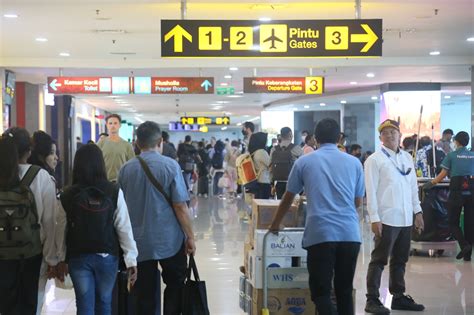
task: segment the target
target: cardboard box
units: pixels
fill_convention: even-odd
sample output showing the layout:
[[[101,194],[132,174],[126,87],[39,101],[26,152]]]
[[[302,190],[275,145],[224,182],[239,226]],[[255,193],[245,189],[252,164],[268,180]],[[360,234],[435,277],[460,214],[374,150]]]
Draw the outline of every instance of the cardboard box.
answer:
[[[303,231],[299,232],[289,232],[281,231],[276,235],[271,233],[267,238],[266,243],[266,257],[277,256],[281,256],[298,257],[307,256],[307,251],[302,248]],[[256,229],[254,237],[254,248],[257,256],[263,256],[263,241],[264,237],[268,230],[262,230]]]
[[[287,315],[291,314],[306,315],[315,315],[315,306],[311,299],[310,289],[269,289],[267,301],[269,311],[271,315]],[[252,310],[251,314],[260,315],[263,307],[263,289],[253,289]]]
[[[276,200],[254,199],[252,205],[252,217],[253,225],[252,223],[254,229],[268,229],[277,211],[279,205],[281,200]],[[298,209],[296,205],[292,205],[289,210],[283,218],[282,223],[285,227],[297,227],[297,209]]]
[[[268,277],[267,280],[267,288],[272,289],[305,289],[309,288],[309,274],[307,268],[297,267],[290,268],[269,268],[267,272]]]
[[[257,256],[253,250],[249,256],[249,260],[248,264],[249,268],[249,274],[248,278],[253,288],[261,289],[263,284],[263,261],[261,256]],[[291,267],[292,261],[292,257],[267,257],[266,263],[266,267],[271,267],[276,269],[281,268],[287,268]]]

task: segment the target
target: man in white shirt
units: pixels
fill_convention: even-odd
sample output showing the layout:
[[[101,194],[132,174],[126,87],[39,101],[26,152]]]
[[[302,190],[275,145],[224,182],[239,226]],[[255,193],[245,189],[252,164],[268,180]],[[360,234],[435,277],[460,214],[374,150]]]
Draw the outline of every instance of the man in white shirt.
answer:
[[[415,302],[409,295],[405,295],[405,283],[404,279],[405,269],[409,256],[413,215],[415,214],[415,227],[420,234],[423,229],[424,223],[419,199],[415,168],[411,156],[406,152],[399,149],[401,136],[399,125],[396,121],[387,119],[378,128],[382,144],[381,148],[368,158],[365,163],[365,178],[367,197],[367,205],[370,218],[372,231],[375,235],[375,245],[371,255],[371,261],[368,268],[367,279],[367,300],[365,311],[372,314],[389,314],[390,310],[379,301],[379,291],[381,278],[384,267],[390,256],[390,271],[389,290],[393,297],[391,310],[401,310],[420,311],[424,310],[424,306]]]

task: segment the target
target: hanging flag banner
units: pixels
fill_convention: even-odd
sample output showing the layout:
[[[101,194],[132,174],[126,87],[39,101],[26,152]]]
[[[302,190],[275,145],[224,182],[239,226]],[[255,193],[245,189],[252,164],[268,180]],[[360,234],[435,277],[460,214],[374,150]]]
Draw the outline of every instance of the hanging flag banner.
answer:
[[[360,19],[358,20],[284,20],[265,22],[257,20],[161,20],[161,57],[329,57],[377,57],[382,56],[382,19]]]
[[[246,77],[244,80],[244,93],[272,93],[295,94],[322,94],[324,90],[324,77]]]
[[[152,94],[214,94],[214,78],[210,77],[152,77],[151,82],[152,83],[151,90]]]

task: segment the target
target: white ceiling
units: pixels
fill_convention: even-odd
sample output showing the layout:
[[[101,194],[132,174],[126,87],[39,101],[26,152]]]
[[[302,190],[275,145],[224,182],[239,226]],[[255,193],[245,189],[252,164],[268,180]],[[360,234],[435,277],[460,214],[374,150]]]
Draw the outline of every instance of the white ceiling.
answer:
[[[278,59],[235,58],[211,59],[161,59],[160,54],[160,19],[180,19],[180,1],[84,0],[0,0],[0,14],[15,13],[20,17],[16,19],[0,18],[0,67],[15,70],[18,80],[45,84],[47,76],[59,75],[61,68],[63,76],[214,76],[216,83],[227,82],[238,91],[242,91],[242,78],[248,76],[294,76],[325,75],[327,95],[310,98],[306,97],[298,98],[300,103],[317,104],[322,101],[337,103],[342,95],[346,98],[357,95],[368,101],[379,84],[390,82],[422,82],[465,83],[463,89],[468,89],[466,82],[470,82],[469,66],[474,64],[474,42],[467,42],[466,38],[474,36],[474,0],[468,0],[396,0],[362,1],[362,18],[383,18],[383,58],[335,59],[313,58]],[[187,19],[257,19],[265,16],[274,19],[354,19],[354,1],[235,1],[187,1]],[[144,117],[156,117],[163,120],[181,113],[219,114],[225,111],[241,118],[245,115],[258,115],[265,104],[293,105],[295,99],[289,95],[249,94],[237,99],[214,95],[174,96],[122,96]],[[84,100],[99,107],[113,111],[122,110],[112,98],[83,96]],[[98,34],[96,30],[125,30],[125,34]],[[211,109],[217,101],[230,101],[217,111]],[[48,38],[47,43],[38,43],[34,39],[40,36]],[[428,56],[429,51],[440,50],[441,56]],[[71,57],[58,57],[59,52],[69,52]],[[240,70],[232,73],[227,69],[236,65]],[[366,78],[368,72],[375,73],[375,78]],[[232,80],[224,79],[226,74],[233,74]],[[358,81],[358,86],[349,85],[349,81]],[[110,53],[133,53],[130,55],[116,55]],[[357,96],[353,102],[362,101]]]

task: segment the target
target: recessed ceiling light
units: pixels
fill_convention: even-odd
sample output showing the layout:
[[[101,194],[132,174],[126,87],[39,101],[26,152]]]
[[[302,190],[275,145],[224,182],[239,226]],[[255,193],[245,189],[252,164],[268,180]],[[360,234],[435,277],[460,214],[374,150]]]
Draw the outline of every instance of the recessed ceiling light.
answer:
[[[355,81],[351,81],[350,84],[352,85],[356,85],[359,84]]]
[[[378,97],[376,96],[372,96],[371,99],[374,100],[378,100]]]
[[[469,91],[465,92],[465,95],[471,95],[471,93],[472,92]]]
[[[320,103],[320,106],[326,106],[326,103]]]
[[[119,106],[126,107],[130,107],[131,105],[132,104],[123,103],[119,103]]]
[[[226,97],[233,98],[240,98],[244,96],[242,95],[230,95]]]
[[[374,78],[375,76],[375,74],[373,73],[368,73],[365,75],[369,78]]]
[[[233,77],[230,75],[225,75],[224,78],[226,79],[230,79]]]
[[[66,52],[63,52],[59,53],[59,56],[64,57],[69,57],[70,55],[71,54]]]
[[[242,123],[238,123],[235,125],[239,126],[242,126]]]
[[[440,55],[440,52],[438,51],[433,51],[429,53],[431,56],[435,56]]]
[[[304,107],[305,109],[309,109],[311,107],[309,105],[305,105]]]
[[[237,67],[230,67],[229,70],[232,71],[238,71],[239,68]]]
[[[222,104],[226,104],[231,102],[228,101],[217,101],[217,103]]]
[[[271,18],[267,17],[263,17],[259,18],[259,21],[264,22],[268,22],[272,20]]]
[[[345,100],[341,100],[340,102],[341,104],[345,104],[348,102]]]
[[[13,13],[10,13],[2,15],[6,18],[18,18],[18,15]]]
[[[470,37],[466,39],[468,42],[474,42],[474,37]]]
[[[443,97],[445,98],[443,99],[449,99],[452,97],[448,95],[447,95]]]
[[[221,86],[228,86],[228,83],[222,82],[224,83],[220,83]]]
[[[36,41],[41,42],[47,42],[48,40],[48,39],[43,37],[39,37],[35,39]]]
[[[221,130],[224,130],[222,131],[227,130],[227,127],[226,126],[222,127]]]

